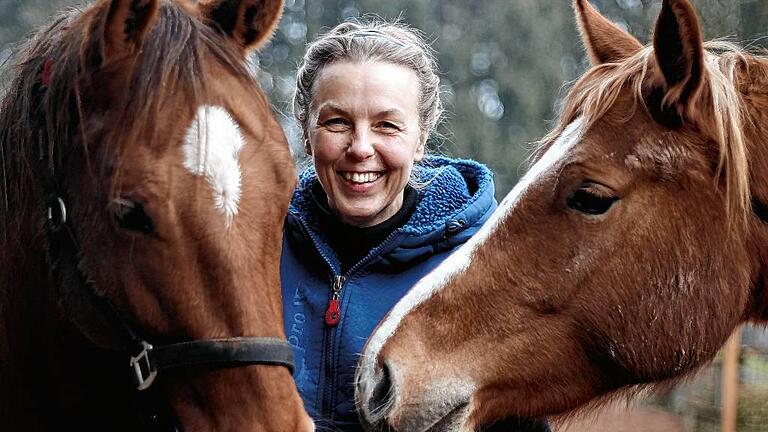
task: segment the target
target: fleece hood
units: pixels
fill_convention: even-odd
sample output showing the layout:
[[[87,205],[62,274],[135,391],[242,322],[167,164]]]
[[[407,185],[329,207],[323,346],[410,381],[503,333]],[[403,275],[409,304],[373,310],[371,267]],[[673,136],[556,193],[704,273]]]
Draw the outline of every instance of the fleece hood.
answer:
[[[381,258],[375,262],[379,265],[395,264],[403,265],[444,250],[449,250],[462,243],[472,236],[489,217],[496,207],[492,174],[484,165],[471,160],[451,159],[443,157],[429,157],[415,169],[417,179],[415,188],[419,194],[417,207],[406,224],[397,230],[379,247],[370,253]],[[314,169],[309,168],[301,174],[297,188],[290,204],[285,233],[292,237],[296,236],[309,237],[328,260],[331,267],[338,268],[338,261],[318,227],[316,198],[312,195],[312,188],[319,182]]]

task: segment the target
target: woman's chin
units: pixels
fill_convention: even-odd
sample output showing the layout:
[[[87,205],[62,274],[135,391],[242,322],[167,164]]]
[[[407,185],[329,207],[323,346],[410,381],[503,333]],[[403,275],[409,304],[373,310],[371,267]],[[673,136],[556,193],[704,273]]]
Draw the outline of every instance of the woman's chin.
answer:
[[[354,214],[350,214],[340,215],[340,218],[345,224],[361,228],[373,226],[383,221],[376,217],[376,215],[366,214]]]
[[[358,227],[365,227],[372,226],[385,221],[391,216],[379,206],[372,205],[370,206],[342,206],[336,209],[337,216],[346,224]]]

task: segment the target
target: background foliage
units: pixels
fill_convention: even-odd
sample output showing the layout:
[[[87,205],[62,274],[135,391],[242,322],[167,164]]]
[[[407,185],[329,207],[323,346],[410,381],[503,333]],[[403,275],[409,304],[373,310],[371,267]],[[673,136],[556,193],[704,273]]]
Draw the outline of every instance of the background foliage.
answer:
[[[255,58],[261,67],[260,82],[272,100],[296,153],[301,154],[297,129],[290,114],[290,101],[293,91],[296,66],[308,39],[342,21],[372,14],[390,19],[398,18],[422,30],[434,44],[442,69],[449,115],[440,130],[442,138],[433,140],[432,149],[450,155],[474,158],[489,164],[496,174],[497,189],[500,197],[510,189],[523,170],[521,166],[537,139],[548,130],[556,116],[559,98],[564,95],[563,85],[578,77],[588,65],[576,30],[570,0],[286,0],[285,15],[273,40]],[[768,0],[693,0],[701,15],[707,39],[725,37],[759,46],[768,46],[765,39],[758,39],[768,34]],[[45,22],[55,11],[83,2],[70,0],[0,0],[0,60],[9,56],[15,44],[37,26]],[[646,43],[660,6],[659,0],[592,0],[600,10]]]

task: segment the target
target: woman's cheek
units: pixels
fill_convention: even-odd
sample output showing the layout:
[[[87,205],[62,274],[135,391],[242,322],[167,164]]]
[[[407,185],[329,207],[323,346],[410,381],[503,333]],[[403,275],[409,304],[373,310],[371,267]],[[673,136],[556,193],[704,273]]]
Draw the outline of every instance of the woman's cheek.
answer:
[[[316,160],[327,162],[335,161],[337,159],[343,154],[343,146],[340,145],[340,140],[337,138],[332,136],[328,136],[328,134],[318,134],[313,141],[315,142],[314,151]]]
[[[378,152],[390,168],[399,168],[407,166],[413,161],[413,152],[410,145],[401,138],[399,137],[390,137],[389,140],[384,141],[384,145],[379,148]]]

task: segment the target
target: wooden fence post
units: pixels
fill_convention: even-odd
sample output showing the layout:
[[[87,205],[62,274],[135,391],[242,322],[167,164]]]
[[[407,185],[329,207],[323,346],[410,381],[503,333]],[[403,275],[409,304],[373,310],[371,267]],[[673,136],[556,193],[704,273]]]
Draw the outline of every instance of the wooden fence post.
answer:
[[[737,432],[737,426],[738,394],[739,378],[739,362],[741,343],[741,326],[731,336],[725,347],[722,365],[721,426],[721,432]]]

